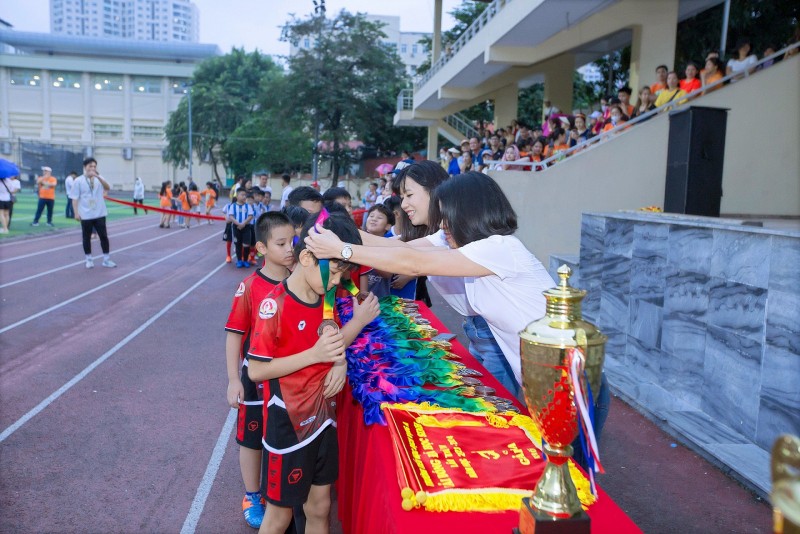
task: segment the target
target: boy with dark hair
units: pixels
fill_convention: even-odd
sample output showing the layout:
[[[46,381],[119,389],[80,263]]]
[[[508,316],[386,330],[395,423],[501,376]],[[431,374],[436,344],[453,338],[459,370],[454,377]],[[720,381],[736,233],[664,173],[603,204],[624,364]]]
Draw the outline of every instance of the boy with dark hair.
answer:
[[[391,237],[391,229],[395,222],[395,217],[393,212],[389,208],[382,204],[376,204],[368,210],[366,220],[366,231],[371,234],[381,237]],[[380,270],[372,269],[367,272],[367,285],[369,292],[379,298],[391,295],[391,281],[394,273]]]
[[[289,185],[291,179],[289,174],[282,174],[282,183],[283,191],[282,189],[281,199],[279,207],[282,209],[286,206],[288,201],[288,197],[293,190],[293,187]]]
[[[343,247],[341,259],[319,261],[306,247],[304,239],[314,228],[315,220],[306,224],[294,250],[296,265],[291,275],[261,303],[248,354],[248,373],[254,381],[269,381],[269,400],[264,403],[265,432],[262,444],[269,454],[262,459],[262,489],[268,504],[260,532],[283,534],[291,521],[293,506],[304,505],[308,532],[328,532],[331,484],[338,478],[338,446],[335,425],[335,396],[343,387],[346,374],[345,349],[365,326],[379,315],[378,299],[371,294],[361,305],[353,299],[353,318],[340,330],[335,320],[335,309],[330,300],[343,274],[355,267],[348,262],[350,246]],[[352,219],[333,213],[321,225],[348,243],[361,243],[359,232]]]
[[[332,187],[325,191],[322,197],[323,201],[326,206],[330,203],[338,203],[344,207],[348,214],[352,215],[352,196],[347,189],[340,187]]]
[[[287,205],[301,207],[307,210],[310,214],[315,214],[321,211],[323,204],[323,196],[316,190],[309,186],[303,186],[292,190],[288,197],[288,201]]]
[[[250,223],[254,216],[254,210],[251,204],[246,203],[248,193],[244,188],[240,188],[236,194],[236,202],[227,205],[224,210],[227,224],[223,240],[230,242],[236,242],[237,268],[250,267],[250,264],[246,261],[248,257],[251,239],[250,234],[252,227]],[[228,244],[228,253],[226,261],[231,263],[230,248],[230,244]]]
[[[259,528],[263,519],[266,504],[260,493],[263,423],[263,384],[253,382],[248,375],[248,367],[242,364],[250,346],[250,336],[262,303],[270,292],[286,278],[294,261],[293,249],[294,227],[286,215],[279,212],[261,214],[256,223],[256,248],[264,257],[264,266],[246,278],[239,285],[235,293],[231,310],[226,325],[226,365],[228,378],[227,397],[228,404],[238,411],[236,440],[239,445],[239,462],[246,493],[242,502],[243,517],[251,528]]]
[[[256,249],[256,223],[260,216],[267,211],[267,209],[263,202],[264,193],[260,188],[254,187],[251,192],[253,200],[252,204],[254,211],[254,216],[251,222],[252,227],[249,257],[247,259],[248,262],[257,266],[256,259],[257,250]]]

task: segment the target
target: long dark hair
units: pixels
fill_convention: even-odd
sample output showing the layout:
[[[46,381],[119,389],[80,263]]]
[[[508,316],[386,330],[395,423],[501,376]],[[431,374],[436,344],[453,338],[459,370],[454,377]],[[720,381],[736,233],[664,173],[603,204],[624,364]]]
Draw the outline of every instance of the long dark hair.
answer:
[[[393,179],[392,186],[394,193],[402,196],[406,178],[411,178],[428,192],[430,200],[427,225],[413,226],[403,210],[401,215],[403,219],[401,226],[403,230],[401,240],[410,241],[436,233],[439,229],[442,218],[439,207],[439,203],[436,193],[437,187],[449,178],[449,174],[435,161],[424,160],[407,166]]]
[[[438,186],[436,192],[437,199],[441,204],[441,212],[449,233],[452,237],[456,245],[460,247],[472,242],[487,238],[493,235],[513,235],[517,229],[517,216],[509,201],[499,186],[491,177],[476,171],[472,171],[460,175]]]

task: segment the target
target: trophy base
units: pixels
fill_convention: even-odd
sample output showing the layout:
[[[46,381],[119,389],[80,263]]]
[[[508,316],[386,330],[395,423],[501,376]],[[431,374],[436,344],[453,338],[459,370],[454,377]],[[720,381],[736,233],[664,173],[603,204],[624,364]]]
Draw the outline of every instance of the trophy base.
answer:
[[[520,516],[519,527],[512,530],[513,534],[590,534],[590,517],[584,512],[570,518],[557,519],[537,511],[531,505],[529,497],[522,500],[523,507],[520,511]]]

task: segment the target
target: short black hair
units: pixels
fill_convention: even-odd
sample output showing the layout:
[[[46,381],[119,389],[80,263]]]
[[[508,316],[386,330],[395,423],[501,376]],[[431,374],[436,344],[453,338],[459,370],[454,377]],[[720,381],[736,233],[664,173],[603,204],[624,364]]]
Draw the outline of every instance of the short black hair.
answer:
[[[344,206],[334,200],[326,201],[323,205],[324,208],[327,209],[329,213],[340,213],[349,216],[349,214]]]
[[[385,199],[383,203],[390,211],[394,212],[394,210],[399,209],[401,204],[401,199],[397,196],[392,196]]]
[[[386,216],[387,220],[390,225],[395,225],[395,217],[393,211],[385,205],[377,203],[373,205],[367,212],[367,217],[374,211],[378,211]]]
[[[340,187],[331,187],[325,191],[325,192],[322,196],[322,200],[326,203],[338,200],[340,198],[345,198],[352,199],[351,195],[347,189]]]
[[[192,191],[198,191],[198,187],[197,187],[196,183],[192,182],[189,186],[189,190]]]
[[[628,86],[626,85],[618,89],[618,92],[622,92],[625,93],[630,96],[632,93],[632,89]]]
[[[323,202],[323,197],[317,190],[309,186],[302,186],[292,190],[288,196],[288,205],[299,206],[302,201],[314,201]]]
[[[289,226],[293,228],[292,222],[286,214],[279,211],[272,212],[263,212],[258,218],[255,226],[256,240],[266,245],[271,236],[274,229],[284,226]]]
[[[85,168],[88,164],[93,163],[97,164],[97,160],[95,158],[91,157],[88,157],[83,160],[83,165]]]
[[[430,235],[438,231],[442,219],[437,198],[435,192],[437,187],[448,179],[449,175],[437,161],[423,160],[405,167],[393,180],[393,191],[397,194],[402,194],[406,179],[410,178],[424,188],[430,194],[428,221],[427,225],[414,226],[409,223],[404,229],[402,239],[404,241],[409,241]]]
[[[517,229],[517,216],[510,203],[500,187],[492,178],[480,172],[470,171],[437,186],[436,195],[441,204],[442,214],[448,232],[458,247],[495,235],[513,235]]]
[[[658,66],[657,66],[655,70],[657,72],[658,70],[662,68],[668,71],[670,70],[668,66],[663,64]]]
[[[288,184],[289,183],[291,178],[289,174],[284,173],[283,175],[282,173],[282,180]]]
[[[310,214],[307,210],[303,208],[298,206],[293,206],[287,205],[282,209],[282,213],[284,213],[295,227],[303,227],[308,219]]]
[[[330,214],[321,226],[326,229],[330,230],[342,241],[350,244],[361,245],[362,243],[358,228],[352,218],[346,214],[336,212]],[[317,217],[309,217],[304,226],[302,232],[298,241],[294,248],[294,255],[296,260],[299,260],[300,253],[306,249],[305,239],[313,229],[316,223]],[[319,260],[315,256],[315,262]]]

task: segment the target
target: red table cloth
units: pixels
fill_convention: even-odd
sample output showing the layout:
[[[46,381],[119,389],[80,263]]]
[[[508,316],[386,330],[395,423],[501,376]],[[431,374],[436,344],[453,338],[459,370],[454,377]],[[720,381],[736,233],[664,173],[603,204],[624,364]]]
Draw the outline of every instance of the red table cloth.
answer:
[[[338,515],[346,534],[381,534],[404,533],[422,534],[436,532],[475,533],[487,534],[496,533],[509,534],[519,521],[519,511],[490,513],[468,512],[429,512],[422,509],[402,510],[392,445],[388,428],[380,425],[364,425],[362,407],[352,398],[348,386],[340,397],[338,423],[340,472],[337,484]],[[621,534],[642,532],[633,522],[599,487],[598,501],[588,509],[593,534],[606,533]],[[513,399],[510,393],[475,360],[463,346],[454,339],[452,352],[460,355],[464,364],[483,373],[482,383],[497,389],[497,396]],[[420,312],[440,332],[447,332],[446,328],[424,304],[419,303]],[[515,401],[518,407],[527,414],[527,409]]]

